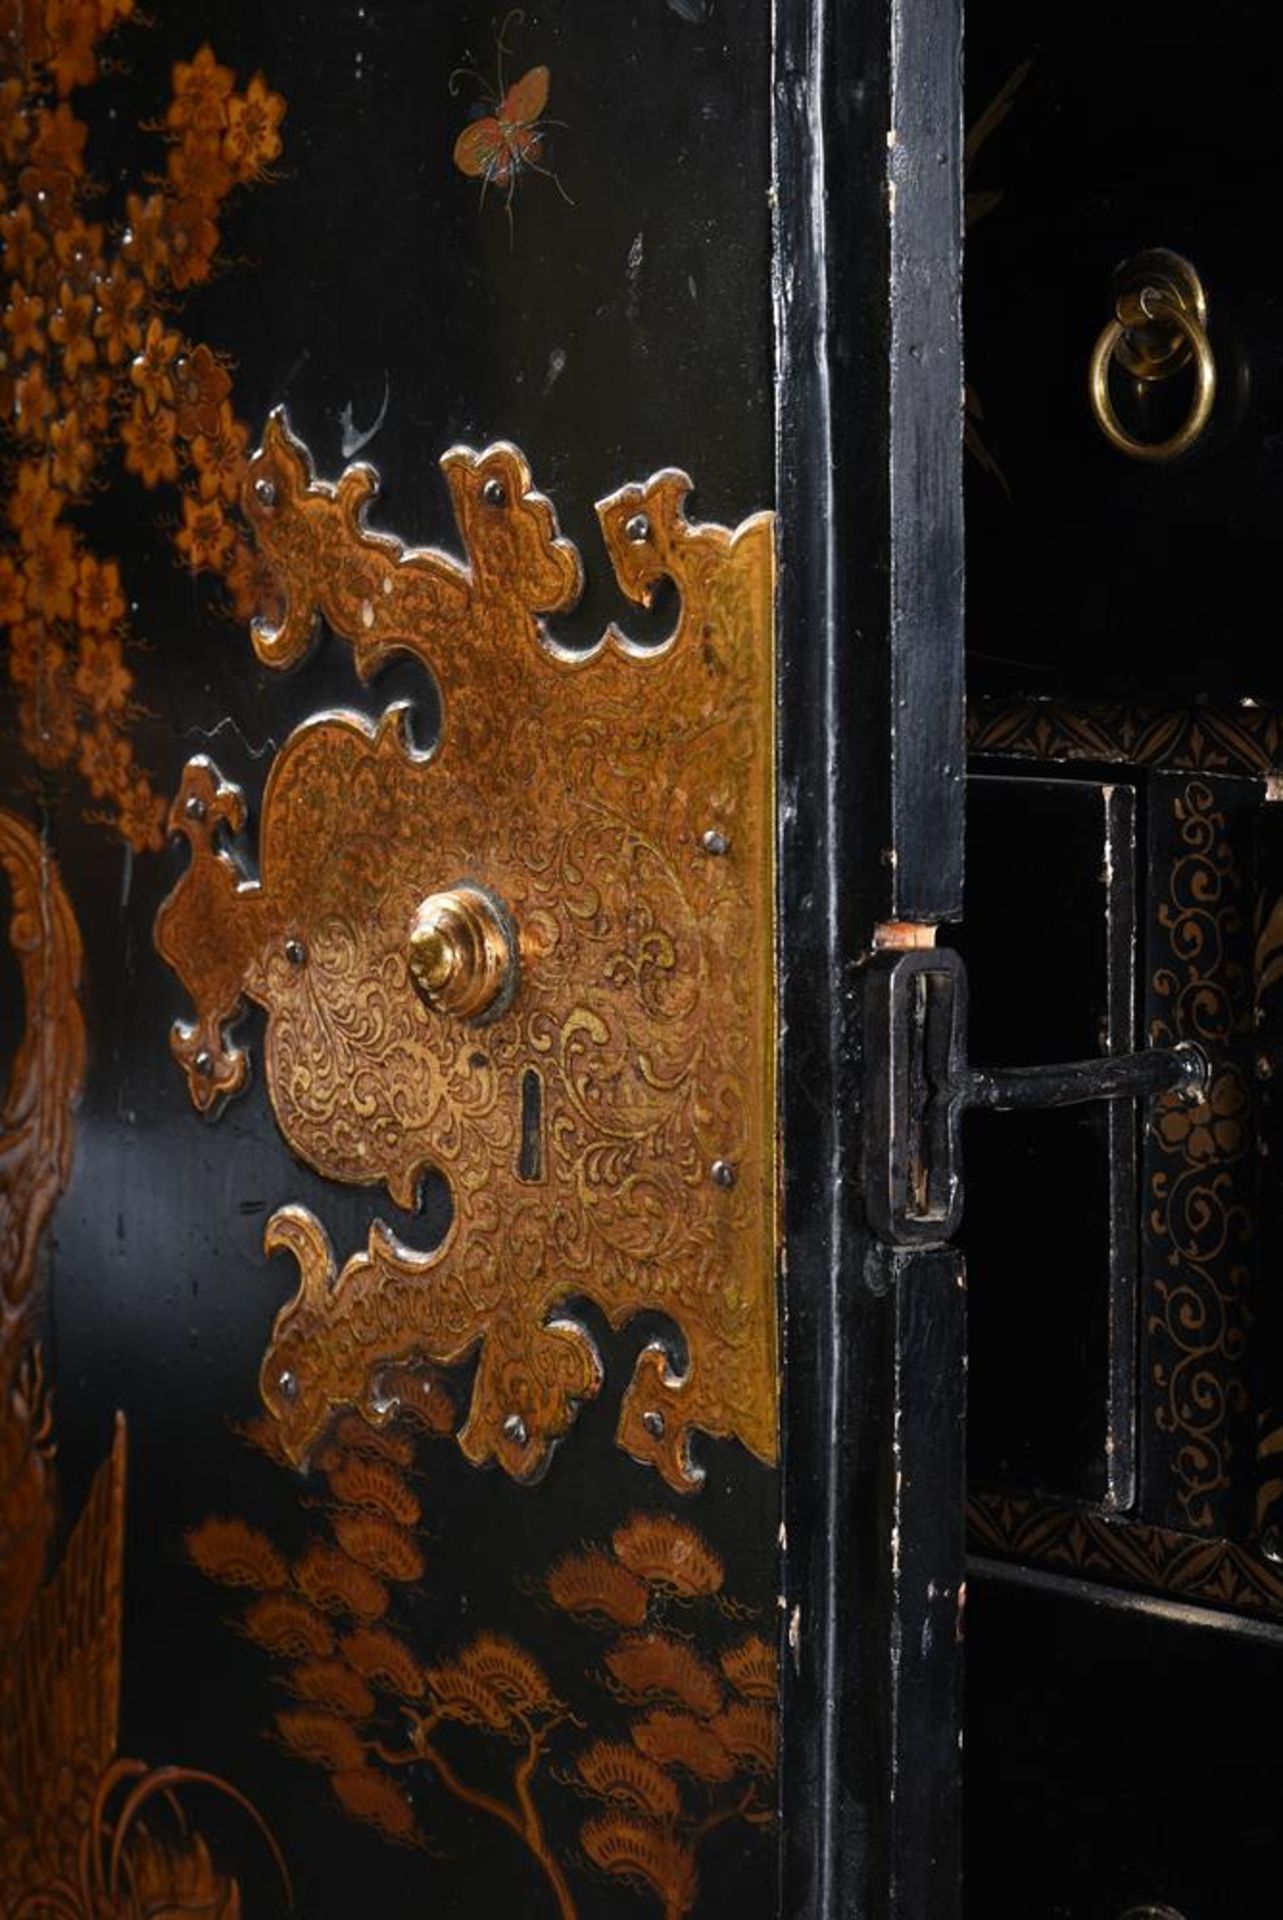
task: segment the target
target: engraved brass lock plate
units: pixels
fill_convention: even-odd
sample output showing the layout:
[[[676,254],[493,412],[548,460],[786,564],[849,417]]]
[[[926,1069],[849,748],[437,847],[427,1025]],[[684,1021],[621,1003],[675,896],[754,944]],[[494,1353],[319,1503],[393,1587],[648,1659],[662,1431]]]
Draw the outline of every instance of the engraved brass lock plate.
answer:
[[[266,1009],[265,1078],[277,1124],[300,1159],[334,1181],[382,1185],[409,1211],[429,1169],[448,1181],[454,1220],[441,1246],[423,1253],[380,1224],[340,1268],[321,1221],[297,1205],[273,1215],[265,1243],[294,1255],[298,1287],[275,1321],[260,1379],[286,1451],[302,1462],[340,1407],[387,1419],[407,1367],[478,1360],[470,1410],[458,1438],[467,1456],[529,1480],[602,1380],[601,1358],[576,1306],[588,1300],[617,1328],[644,1310],[664,1315],[676,1336],[645,1347],[621,1402],[619,1444],[679,1488],[699,1484],[689,1442],[696,1431],[738,1439],[763,1460],[776,1458],[776,1195],[773,889],[773,526],[763,513],[732,531],[686,520],[687,476],[668,469],[599,503],[599,521],[620,588],[639,604],[667,577],[682,597],[676,629],[663,645],[642,649],[612,627],[588,654],[560,647],[543,622],[578,601],[582,562],[513,446],[451,450],[442,462],[467,558],[412,550],[364,525],[376,478],[364,464],[326,485],[279,413],[251,465],[242,504],[283,596],[283,618],[253,631],[259,659],[286,668],[306,655],[319,616],[350,645],[363,678],[394,652],[410,652],[436,680],[443,719],[437,744],[419,749],[397,705],[373,723],[352,712],[326,712],[301,725],[276,754],[261,798],[256,876],[225,843],[247,820],[244,799],[203,755],[188,763],[170,824],[190,842],[191,862],[157,917],[156,943],[195,1005],[172,1039],[196,1106],[206,1112],[244,1085],[249,1063],[231,1030],[247,999]]]

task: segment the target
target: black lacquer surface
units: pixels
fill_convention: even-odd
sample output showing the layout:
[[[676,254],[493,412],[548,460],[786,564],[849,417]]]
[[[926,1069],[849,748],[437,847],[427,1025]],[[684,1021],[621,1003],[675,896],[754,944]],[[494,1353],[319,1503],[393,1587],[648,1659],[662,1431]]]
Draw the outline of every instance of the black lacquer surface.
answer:
[[[965,1720],[966,1913],[1071,1920],[1171,1909],[1185,1920],[1276,1908],[1271,1839],[1281,1780],[1272,1726],[1283,1676],[1276,1561],[1263,1553],[1257,1490],[1273,1469],[1256,1448],[1276,1422],[1278,1357],[1271,1260],[1276,1231],[1271,1005],[1253,1009],[1253,946],[1279,886],[1269,776],[1277,761],[1280,448],[1279,258],[1270,213],[1280,166],[1274,77],[1258,53],[1271,16],[1254,0],[1089,21],[1079,12],[976,0],[968,8],[967,118],[973,128],[1010,79],[1019,85],[971,164],[966,317],[970,419],[979,445],[967,483],[968,691],[1019,716],[1005,737],[1011,804],[971,803],[965,943],[987,1045],[1056,1051],[1070,1022],[1099,1015],[1106,849],[1050,820],[1037,798],[1047,775],[1135,792],[1135,940],[1126,985],[1141,1044],[1198,1031],[1213,1063],[1213,1100],[1189,1113],[1160,1104],[1143,1112],[1125,1182],[1100,1118],[1084,1116],[1057,1142],[1032,1121],[1004,1143],[993,1119],[968,1162],[972,1283],[970,1413],[973,1520]],[[1123,258],[1154,245],[1184,253],[1203,276],[1220,384],[1212,426],[1188,457],[1165,468],[1129,461],[1105,443],[1087,404],[1087,359],[1111,309],[1110,273]],[[1188,377],[1144,397],[1115,376],[1114,401],[1133,431],[1155,439],[1174,428],[1192,393]],[[1134,1474],[1100,1447],[1120,1436],[1134,1447]],[[1109,1420],[1131,1397],[1131,1439]],[[1243,718],[1269,741],[1233,744]]]
[[[492,73],[497,23],[489,6],[376,0],[357,8],[188,0],[119,35],[122,64],[86,97],[91,169],[119,198],[154,166],[171,65],[207,41],[243,78],[259,67],[289,104],[278,176],[238,203],[226,222],[227,270],[185,302],[183,329],[234,356],[236,409],[256,430],[281,402],[327,478],[336,477],[360,432],[385,489],[370,518],[410,541],[458,545],[436,459],[453,442],[517,441],[585,557],[589,591],[558,636],[588,644],[612,616],[640,641],[664,637],[672,609],[649,616],[620,602],[595,528],[594,499],[665,464],[686,465],[696,482],[693,512],[730,524],[773,501],[767,7],[651,0],[610,7],[570,0],[510,22],[510,76],[539,61],[551,67],[549,159],[570,203],[548,177],[522,176],[511,214],[452,165],[452,146],[481,90],[450,74],[465,57]],[[296,1879],[299,1911],[328,1920],[422,1904],[444,1914],[555,1911],[548,1889],[510,1835],[441,1795],[424,1814],[440,1852],[401,1852],[335,1812],[321,1778],[264,1735],[283,1698],[263,1654],[233,1630],[236,1603],[185,1562],[183,1532],[210,1512],[242,1514],[287,1545],[303,1539],[320,1491],[252,1452],[232,1429],[256,1410],[258,1357],[293,1276],[260,1252],[264,1220],[287,1200],[314,1206],[341,1248],[355,1248],[376,1214],[420,1246],[440,1237],[448,1203],[430,1191],[420,1220],[398,1216],[386,1197],[326,1185],[292,1160],[271,1119],[261,1078],[213,1124],[195,1115],[166,1040],[183,995],[151,947],[152,920],[185,855],[133,856],[86,817],[76,781],[35,781],[6,720],[1,765],[12,802],[45,825],[85,935],[90,1064],[71,1181],[48,1244],[49,1315],[64,1512],[73,1518],[122,1407],[131,1433],[121,1750],[208,1768],[235,1782],[270,1822]],[[640,1319],[615,1337],[596,1319],[607,1380],[536,1489],[471,1469],[448,1441],[423,1451],[430,1572],[411,1609],[429,1658],[483,1625],[519,1638],[580,1695],[594,1643],[531,1596],[530,1583],[560,1554],[639,1510],[675,1511],[704,1530],[727,1565],[726,1588],[766,1638],[776,1634],[778,1476],[733,1446],[707,1445],[705,1490],[684,1503],[615,1447],[618,1394],[654,1324]],[[361,686],[347,649],[327,639],[292,677],[256,665],[244,630],[219,614],[213,589],[178,569],[156,498],[122,472],[86,516],[103,550],[118,555],[146,649],[137,652],[138,756],[171,791],[189,754],[208,752],[255,805],[271,754],[298,721],[330,705],[376,714],[394,698],[413,698],[434,725],[432,689],[405,663]],[[740,1822],[712,1834],[700,1850],[701,1912],[774,1913],[776,1836]],[[241,1878],[249,1914],[275,1912],[280,1896],[270,1866],[243,1820],[201,1803],[205,1829]],[[545,1796],[551,1840],[572,1861],[585,1804],[564,1784]],[[583,1914],[614,1912],[637,1897],[579,1862],[573,1869]]]
[[[1257,0],[1122,13],[1092,31],[1073,8],[1030,8],[980,0],[968,8],[968,124],[974,127],[1004,85],[1029,63],[1005,121],[984,143],[969,169],[968,194],[1000,196],[970,227],[967,290],[967,380],[979,410],[975,424],[1000,477],[977,471],[968,499],[969,642],[972,689],[1112,698],[1279,698],[1283,682],[1268,618],[1283,583],[1275,534],[1283,494],[1283,369],[1279,325],[1283,287],[1271,213],[1280,169],[1280,128],[1271,62],[1256,56],[1272,16]],[[1194,263],[1206,290],[1219,383],[1212,425],[1189,456],[1162,468],[1127,459],[1106,443],[1087,405],[1087,365],[1094,341],[1112,314],[1111,275],[1118,263],[1148,247],[1171,248]],[[1115,375],[1114,401],[1130,432],[1154,440],[1173,430],[1191,396],[1188,376],[1139,397]]]

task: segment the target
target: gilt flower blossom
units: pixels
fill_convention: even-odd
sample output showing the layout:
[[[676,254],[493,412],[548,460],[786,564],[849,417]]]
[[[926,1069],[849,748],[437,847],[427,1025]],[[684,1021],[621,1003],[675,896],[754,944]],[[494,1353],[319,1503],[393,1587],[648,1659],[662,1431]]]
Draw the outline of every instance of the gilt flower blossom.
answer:
[[[163,404],[172,403],[174,398],[173,363],[181,343],[179,335],[166,330],[159,316],[152,315],[139,353],[130,366],[130,381],[139,391],[148,412]]]
[[[100,277],[103,267],[104,229],[100,223],[88,224],[78,217],[54,234],[54,250],[64,276],[79,293],[92,293],[95,281]]]
[[[1157,1125],[1158,1134],[1167,1147],[1181,1149],[1187,1160],[1200,1165],[1212,1164],[1232,1157],[1242,1150],[1247,1138],[1246,1095],[1238,1074],[1228,1071],[1216,1077],[1205,1101],[1189,1106],[1173,1097],[1163,1102]]]
[[[42,365],[34,362],[15,381],[14,398],[14,422],[17,432],[24,437],[41,443],[46,439],[48,421],[55,409],[56,402],[48,386]]]
[[[209,276],[212,260],[218,244],[218,229],[204,201],[190,195],[180,200],[164,199],[163,230],[168,251],[169,273],[174,286],[181,289],[205,281]]]
[[[23,562],[28,610],[48,620],[70,620],[73,608],[73,597],[76,574],[73,537],[70,529],[61,525],[54,528],[45,540],[25,557]]]
[[[41,323],[45,309],[45,302],[37,296],[29,294],[19,283],[12,286],[9,304],[4,313],[3,324],[11,337],[11,355],[16,361],[43,353],[45,343]]]
[[[192,445],[192,457],[199,476],[199,492],[206,498],[220,496],[232,506],[238,501],[247,463],[248,430],[235,417],[228,402],[224,401],[219,408],[213,432],[194,437]]]
[[[125,707],[133,682],[133,676],[123,664],[121,645],[118,639],[82,636],[78,652],[78,661],[74,682],[76,688],[89,704],[96,715],[104,716],[119,712]]]
[[[94,367],[81,370],[72,382],[64,383],[63,394],[64,401],[75,406],[87,435],[92,436],[105,433],[110,421],[110,404],[113,390],[110,378],[98,368]]]
[[[76,87],[91,84],[97,73],[95,46],[100,29],[96,0],[46,0],[45,23],[51,50],[49,62],[59,93],[65,95]]]
[[[81,494],[86,487],[95,462],[95,448],[85,433],[78,415],[74,408],[52,420],[49,433],[51,474],[55,483],[71,495]]]
[[[231,95],[227,108],[228,127],[223,142],[224,152],[240,180],[248,180],[259,174],[280,155],[282,144],[278,130],[285,111],[285,99],[270,90],[261,74],[255,74],[242,97]]]
[[[30,206],[24,202],[0,216],[0,257],[6,274],[11,281],[30,284],[34,280],[39,263],[49,250],[48,239],[37,229]]]
[[[68,377],[73,377],[79,369],[92,364],[97,355],[93,337],[94,300],[91,294],[75,292],[69,282],[64,280],[59,289],[58,304],[48,322],[49,339],[61,348],[63,370]]]
[[[7,505],[7,516],[10,526],[18,533],[22,546],[30,551],[44,545],[50,538],[63,507],[63,498],[51,484],[48,464],[42,459],[23,461],[16,469],[13,486]]]
[[[92,554],[85,553],[80,556],[76,589],[76,617],[81,630],[104,634],[112,632],[124,619],[125,609],[118,564],[113,560],[100,560]]]
[[[39,165],[63,170],[77,177],[83,176],[85,148],[88,134],[88,126],[76,118],[70,106],[64,101],[53,110],[41,109],[35,117],[35,129],[30,151],[32,160]]]
[[[183,497],[184,524],[175,537],[175,544],[193,569],[220,570],[235,540],[234,530],[226,522],[218,499],[204,499],[188,494]]]
[[[27,116],[24,110],[24,89],[21,81],[15,77],[0,83],[0,157],[10,164],[16,160],[24,145],[29,131]]]
[[[126,199],[127,222],[121,245],[122,258],[139,270],[148,286],[156,286],[168,263],[169,251],[164,225],[165,200],[163,195],[155,194],[146,199],[130,192]]]
[[[231,594],[235,616],[239,621],[247,623],[254,619],[261,619],[270,626],[278,624],[284,611],[284,598],[280,584],[261,550],[238,538],[225,572],[225,585]]]
[[[118,813],[118,830],[135,853],[159,852],[165,844],[165,829],[168,807],[165,797],[156,793],[146,777],[140,776],[128,782],[115,796]]]
[[[104,798],[126,788],[132,768],[132,751],[128,739],[119,734],[108,721],[100,719],[92,731],[81,733],[78,758],[81,772],[95,797]]]
[[[47,643],[47,631],[42,623],[21,620],[14,623],[8,630],[8,653],[10,680],[20,690],[27,690],[35,686],[39,673],[39,665],[42,649]]]
[[[7,553],[0,553],[0,625],[11,630],[21,620],[25,611],[25,581],[13,556]]]
[[[224,155],[223,144],[217,129],[189,131],[182,143],[171,149],[168,159],[168,174],[178,198],[192,197],[213,206],[226,195],[232,184],[232,171]]]
[[[234,83],[234,72],[216,62],[211,46],[204,44],[190,63],[177,62],[173,70],[173,99],[167,115],[169,125],[175,128],[220,128],[226,123],[226,102]]]
[[[143,300],[144,288],[142,282],[127,273],[118,258],[106,277],[99,279],[95,290],[99,310],[93,326],[94,337],[103,343],[103,355],[109,365],[115,367],[128,355],[139,351],[143,337],[137,314]]]
[[[198,435],[212,435],[218,431],[221,407],[231,390],[230,376],[205,344],[178,356],[173,368],[172,386],[179,433],[188,440]]]
[[[125,463],[127,469],[137,474],[149,488],[178,478],[178,461],[174,446],[175,420],[171,409],[159,406],[151,412],[140,395],[119,431],[126,450]]]

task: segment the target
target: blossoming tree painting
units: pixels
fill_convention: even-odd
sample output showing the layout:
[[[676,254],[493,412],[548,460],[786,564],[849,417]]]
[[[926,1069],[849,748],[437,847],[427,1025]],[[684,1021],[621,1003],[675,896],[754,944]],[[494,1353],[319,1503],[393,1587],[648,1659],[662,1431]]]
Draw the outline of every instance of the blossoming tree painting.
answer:
[[[220,247],[237,192],[267,178],[281,153],[284,100],[256,73],[243,85],[206,44],[172,69],[172,95],[154,128],[163,172],[115,205],[86,167],[89,125],[77,112],[77,95],[102,81],[120,29],[135,13],[134,0],[47,0],[47,4],[0,7],[0,271],[0,407],[5,423],[4,550],[0,552],[0,622],[9,628],[8,673],[17,695],[20,739],[31,760],[48,774],[75,771],[88,790],[92,814],[140,854],[163,845],[166,801],[136,757],[130,726],[139,717],[131,655],[139,583],[96,544],[94,502],[117,461],[142,489],[176,493],[175,556],[191,572],[215,575],[239,619],[261,610],[270,594],[235,512],[249,434],[233,409],[230,365],[211,345],[191,339],[180,324],[185,296],[221,270]]]

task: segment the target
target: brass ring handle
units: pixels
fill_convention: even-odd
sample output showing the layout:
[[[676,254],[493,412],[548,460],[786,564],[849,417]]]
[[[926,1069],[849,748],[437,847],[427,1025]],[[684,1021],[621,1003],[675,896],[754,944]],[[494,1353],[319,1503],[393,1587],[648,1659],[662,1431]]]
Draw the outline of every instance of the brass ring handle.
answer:
[[[1170,462],[1185,453],[1197,440],[1207,425],[1215,402],[1217,378],[1215,360],[1201,317],[1187,308],[1176,294],[1150,285],[1128,300],[1120,299],[1118,311],[1098,337],[1089,365],[1089,395],[1098,426],[1112,445],[1131,458],[1152,463]],[[1118,420],[1108,388],[1111,362],[1138,323],[1166,331],[1182,350],[1181,358],[1193,357],[1195,369],[1194,403],[1180,428],[1167,439],[1155,442],[1140,441],[1127,433]],[[1140,378],[1165,378],[1165,373],[1139,373]]]

